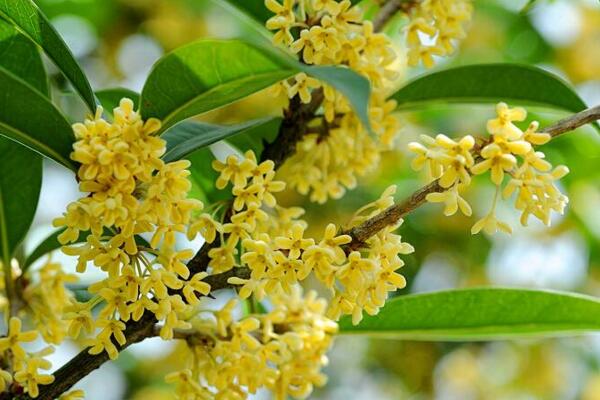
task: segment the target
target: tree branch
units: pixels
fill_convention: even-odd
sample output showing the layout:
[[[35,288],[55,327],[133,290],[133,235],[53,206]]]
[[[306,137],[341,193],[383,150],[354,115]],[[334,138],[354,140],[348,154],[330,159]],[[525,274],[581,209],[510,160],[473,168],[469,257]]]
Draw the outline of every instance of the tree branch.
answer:
[[[387,0],[381,7],[378,13],[373,20],[373,26],[375,31],[381,31],[389,21],[397,12],[402,11],[407,12],[419,2],[419,0]]]
[[[563,119],[540,131],[550,134],[553,138],[567,132],[574,130],[583,125],[600,120],[600,105],[598,105]]]
[[[442,192],[446,190],[440,186],[437,179],[427,185],[417,190],[406,199],[400,203],[394,204],[379,214],[372,218],[351,229],[345,233],[352,237],[352,242],[346,245],[346,251],[352,251],[364,247],[366,240],[373,236],[385,227],[394,225],[402,218],[423,204],[426,200],[426,196],[431,193]],[[554,137],[573,130],[588,123],[600,120],[600,106],[595,106],[561,120],[539,131],[549,134]]]
[[[51,400],[56,398],[61,394],[67,391],[80,380],[109,360],[108,354],[105,352],[95,355],[88,354],[89,347],[83,350],[76,356],[54,373],[55,379],[53,383],[49,385],[40,386],[40,393],[36,400]],[[120,352],[132,344],[137,343],[149,337],[155,336],[155,324],[158,322],[151,312],[146,311],[138,322],[130,321],[126,324],[126,328],[125,332],[126,342],[123,346],[116,345]],[[236,267],[231,270],[218,274],[208,276],[203,280],[211,285],[211,293],[218,290],[234,287],[227,282],[229,278],[235,276],[247,280],[250,276],[250,269],[243,267]],[[28,400],[32,400],[29,396],[23,395],[17,399]]]
[[[307,132],[308,128],[307,123],[311,121],[315,116],[316,112],[321,105],[324,99],[324,94],[322,88],[313,91],[310,103],[306,104],[302,104],[298,95],[294,96],[291,100],[288,108],[284,113],[284,118],[282,122],[276,139],[271,143],[266,145],[261,155],[261,161],[272,160],[275,164],[275,168],[281,167],[285,160],[295,152],[297,143],[302,139]]]

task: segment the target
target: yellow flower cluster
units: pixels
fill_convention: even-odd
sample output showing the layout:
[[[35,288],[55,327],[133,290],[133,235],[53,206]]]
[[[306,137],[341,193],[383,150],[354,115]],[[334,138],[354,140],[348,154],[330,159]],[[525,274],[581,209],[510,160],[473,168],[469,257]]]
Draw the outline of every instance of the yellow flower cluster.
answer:
[[[335,224],[328,224],[320,241],[303,236],[307,223],[298,219],[304,212],[298,208],[285,208],[278,206],[272,193],[284,189],[284,183],[270,180],[273,174],[271,161],[258,164],[252,152],[247,152],[245,160],[239,161],[236,156],[230,156],[224,164],[216,160],[214,167],[222,173],[216,183],[222,188],[229,182],[233,183],[233,210],[229,222],[215,228],[222,234],[221,245],[210,250],[210,273],[226,272],[236,266],[244,266],[250,270],[250,277],[246,279],[235,277],[229,278],[229,283],[240,286],[239,295],[243,300],[253,295],[259,300],[282,293],[290,294],[298,283],[306,279],[311,273],[331,291],[334,299],[328,311],[329,316],[336,321],[341,315],[352,314],[354,323],[360,322],[363,310],[371,314],[376,314],[385,301],[389,292],[405,286],[404,278],[395,271],[404,264],[397,254],[407,254],[413,251],[411,246],[401,241],[400,236],[390,233],[400,225],[386,229],[367,241],[368,248],[364,255],[359,251],[346,252],[344,246],[352,242],[349,235],[339,234]],[[357,224],[375,215],[393,203],[395,187],[391,187],[375,202],[360,209],[351,224]]]
[[[57,345],[62,343],[67,334],[67,330],[63,320],[64,315],[66,311],[75,301],[73,294],[64,286],[77,282],[78,278],[72,274],[66,274],[59,263],[48,261],[36,272],[38,275],[37,280],[28,284],[23,291],[23,299],[33,323],[46,342]]]
[[[409,66],[415,66],[422,62],[425,67],[430,68],[434,65],[434,56],[446,56],[452,54],[455,49],[456,42],[466,36],[465,29],[466,24],[470,21],[473,9],[471,0],[426,0],[419,2],[411,12],[411,20],[407,27],[408,62]]]
[[[188,179],[190,162],[184,160],[165,164],[160,158],[165,151],[165,141],[154,135],[160,128],[160,121],[153,119],[143,122],[138,112],[134,111],[132,101],[124,98],[114,112],[114,121],[110,123],[101,118],[102,110],[98,111],[94,118],[73,126],[77,140],[71,158],[81,164],[78,173],[80,188],[86,195],[68,206],[66,213],[53,223],[66,228],[59,238],[62,243],[75,242],[82,233],[86,238],[84,245],[63,247],[64,253],[78,256],[77,270],[82,273],[90,262],[108,274],[107,278],[90,286],[88,291],[96,296],[86,303],[73,302],[66,310],[65,319],[69,321],[68,334],[77,338],[83,330],[90,334],[97,328],[101,331],[89,342],[91,355],[106,351],[111,358],[117,358],[118,352],[115,342],[122,346],[125,342],[125,321],[139,320],[146,311],[154,313],[157,319],[166,321],[160,333],[164,339],[172,338],[174,329],[190,327],[181,317],[197,300],[196,293],[207,294],[211,288],[201,280],[206,274],[198,274],[188,281],[191,273],[184,262],[193,256],[192,250],[175,250],[175,236],[177,232],[193,235],[200,229],[192,224],[192,213],[201,209],[203,205],[199,201],[186,198],[191,185]],[[91,308],[101,304],[97,319],[92,319]],[[144,233],[153,235],[148,244],[138,236]],[[171,291],[182,289],[184,297]]]
[[[309,123],[308,133],[297,146],[297,152],[286,165],[286,181],[302,194],[309,194],[312,201],[323,203],[329,198],[341,198],[346,190],[356,187],[356,177],[364,175],[376,167],[380,158],[380,152],[391,145],[399,127],[396,117],[391,114],[396,106],[395,101],[386,99],[385,86],[398,75],[392,68],[396,55],[387,37],[374,31],[371,21],[363,21],[362,12],[348,0],[284,0],[282,4],[274,0],[266,0],[265,4],[275,15],[266,22],[267,28],[276,31],[274,43],[287,45],[293,52],[298,53],[304,63],[321,65],[325,64],[346,65],[370,80],[372,88],[369,111],[370,124],[377,137],[372,137],[362,125],[346,99],[332,88],[302,73],[281,84],[278,89],[284,88],[290,98],[298,95],[302,103],[310,103],[315,89],[323,90],[323,113]],[[295,28],[300,29],[296,41],[291,32]]]
[[[38,396],[39,392],[39,385],[46,385],[51,383],[55,380],[52,375],[41,373],[40,370],[47,370],[51,368],[51,363],[44,358],[53,352],[53,347],[48,347],[36,352],[28,352],[20,345],[23,343],[32,342],[36,340],[38,336],[38,331],[21,331],[22,323],[20,319],[16,317],[12,317],[9,322],[8,331],[6,336],[0,338],[0,356],[3,362],[2,369],[10,365],[10,370],[0,369],[0,392],[4,391],[14,382],[23,387],[25,393],[34,398]]]
[[[409,144],[409,149],[417,154],[411,165],[416,171],[426,167],[430,176],[439,180],[440,187],[448,190],[440,193],[429,193],[426,199],[431,202],[443,202],[445,206],[444,214],[453,215],[459,208],[466,215],[471,216],[471,206],[459,195],[471,182],[470,174],[482,174],[489,170],[492,182],[497,186],[491,210],[485,217],[474,224],[471,232],[475,234],[483,230],[490,234],[500,230],[511,234],[510,226],[496,218],[495,211],[500,192],[505,199],[510,197],[516,192],[515,208],[521,212],[521,224],[526,226],[531,214],[549,226],[551,211],[562,213],[569,199],[555,187],[555,182],[564,176],[569,172],[567,167],[562,165],[555,168],[545,159],[544,153],[535,150],[533,146],[545,144],[551,139],[550,135],[537,132],[539,124],[534,120],[524,132],[512,122],[524,121],[527,115],[525,110],[521,108],[510,109],[505,103],[499,103],[496,108],[497,118],[488,121],[487,130],[491,137],[484,145],[479,154],[474,158],[475,140],[472,136],[466,136],[457,141],[451,139],[441,134],[435,138],[423,137],[424,144],[414,142]],[[510,175],[508,182],[502,189],[506,174]]]
[[[269,388],[275,399],[284,400],[290,396],[296,398],[307,398],[315,386],[324,386],[327,378],[320,370],[327,362],[326,354],[332,343],[332,337],[337,331],[337,324],[324,316],[326,301],[317,298],[314,291],[303,297],[299,289],[288,294],[281,293],[272,297],[272,310],[263,314],[249,315],[236,321],[232,314],[237,302],[234,298],[219,311],[212,313],[203,312],[197,321],[206,335],[202,340],[189,339],[193,357],[189,360],[189,367],[166,376],[166,382],[176,384],[177,395],[182,399],[244,399],[261,388]]]

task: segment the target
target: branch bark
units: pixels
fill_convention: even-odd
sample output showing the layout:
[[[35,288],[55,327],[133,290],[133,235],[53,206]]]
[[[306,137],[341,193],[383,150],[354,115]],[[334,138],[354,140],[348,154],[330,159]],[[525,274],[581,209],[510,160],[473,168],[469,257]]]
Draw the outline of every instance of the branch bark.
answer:
[[[381,7],[378,13],[373,20],[373,26],[375,31],[381,31],[393,16],[400,11],[407,12],[419,2],[419,0],[387,0]]]

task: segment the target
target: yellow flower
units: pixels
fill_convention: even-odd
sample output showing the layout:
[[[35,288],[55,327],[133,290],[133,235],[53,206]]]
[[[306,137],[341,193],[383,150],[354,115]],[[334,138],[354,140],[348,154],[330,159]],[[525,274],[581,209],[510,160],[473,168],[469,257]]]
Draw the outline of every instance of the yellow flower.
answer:
[[[13,378],[11,374],[7,371],[0,369],[0,392],[4,392],[12,383],[13,382]]]
[[[525,140],[533,145],[541,145],[545,144],[551,140],[551,136],[549,134],[536,132],[539,127],[539,123],[536,121],[532,121],[527,129],[524,133],[523,138]]]
[[[257,240],[245,239],[242,243],[245,250],[241,257],[241,261],[247,265],[251,270],[252,276],[256,279],[262,278],[268,269],[273,268],[273,252],[268,243],[261,240]]]
[[[237,254],[237,249],[236,249],[227,245],[225,246],[217,247],[210,250],[209,251],[208,255],[211,260],[209,264],[212,268],[212,273],[214,274],[227,271],[231,269],[235,265],[235,260],[234,255]]]
[[[504,232],[508,234],[512,234],[512,228],[507,224],[497,219],[495,213],[489,213],[483,218],[478,221],[472,226],[471,231],[472,234],[477,234],[482,230],[488,234],[494,234],[499,230]]]
[[[207,283],[202,281],[208,274],[204,272],[193,274],[191,279],[184,284],[183,289],[183,294],[187,302],[191,305],[195,305],[199,303],[199,301],[195,294],[197,292],[205,296],[209,294],[211,289],[210,285]]]
[[[348,263],[340,267],[337,273],[338,278],[346,285],[356,290],[362,286],[366,279],[365,273],[374,269],[376,264],[370,259],[363,259],[359,251],[352,251],[348,257]]]
[[[188,240],[193,240],[199,232],[207,243],[211,243],[215,240],[217,232],[222,232],[222,228],[220,224],[209,214],[204,213],[197,218],[190,226],[187,233]]]
[[[493,183],[497,185],[501,184],[504,178],[504,171],[510,171],[517,166],[517,162],[516,158],[512,154],[504,152],[500,146],[495,143],[491,143],[483,148],[480,155],[485,159],[474,166],[470,170],[475,174],[481,174],[491,169],[491,178]]]
[[[500,102],[496,108],[497,118],[488,121],[487,126],[488,132],[492,135],[502,137],[508,140],[518,140],[523,136],[523,132],[511,122],[518,121],[522,121],[526,118],[527,114],[524,109],[519,107],[510,109],[507,104]]]
[[[58,399],[59,400],[84,400],[85,396],[85,392],[82,390],[78,389],[76,390],[72,390],[61,395]]]
[[[69,324],[68,333],[71,338],[78,338],[82,328],[89,334],[93,332],[94,328],[94,322],[91,314],[90,307],[87,303],[82,303],[76,302],[72,304],[65,310],[64,319],[70,321]]]
[[[319,243],[319,246],[321,246],[331,250],[334,255],[333,259],[337,262],[342,262],[345,258],[345,253],[341,246],[350,243],[353,239],[348,235],[337,235],[337,227],[333,224],[328,224],[323,235],[323,237]]]
[[[298,73],[294,78],[294,84],[288,88],[288,96],[292,97],[298,94],[300,98],[303,103],[309,103],[312,97],[311,94],[311,89],[317,88],[321,86],[320,82],[312,77],[308,77],[305,73]]]
[[[454,215],[459,208],[464,215],[468,216],[472,216],[472,209],[466,200],[460,196],[459,190],[464,186],[456,185],[450,189],[443,192],[431,193],[427,194],[426,199],[429,202],[435,203],[442,202],[445,204],[444,215],[449,216]]]
[[[289,251],[288,257],[291,259],[296,259],[300,257],[302,251],[315,243],[313,239],[307,239],[303,238],[304,232],[304,227],[298,223],[292,226],[291,233],[290,237],[277,237],[274,241],[278,248]]]
[[[17,371],[14,376],[15,381],[23,385],[30,396],[34,398],[39,395],[39,385],[47,385],[54,382],[54,376],[46,374],[40,374],[37,369],[47,369],[51,367],[46,360],[38,358],[33,358],[28,360],[27,361],[25,367]]]
[[[22,323],[20,319],[16,317],[11,317],[9,321],[8,334],[4,337],[0,338],[0,353],[9,349],[17,360],[23,360],[26,356],[25,350],[19,344],[23,342],[31,342],[37,339],[38,333],[35,331],[27,331],[23,332],[21,331]]]

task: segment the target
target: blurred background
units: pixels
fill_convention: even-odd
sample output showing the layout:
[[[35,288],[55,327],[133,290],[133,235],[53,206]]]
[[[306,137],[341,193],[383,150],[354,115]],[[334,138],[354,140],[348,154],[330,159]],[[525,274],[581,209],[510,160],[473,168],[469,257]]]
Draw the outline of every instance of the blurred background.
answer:
[[[551,229],[533,221],[527,229],[518,226],[518,215],[507,202],[498,214],[513,225],[513,236],[470,236],[470,226],[488,210],[493,193],[490,184],[482,180],[466,194],[476,214],[471,218],[460,216],[445,218],[440,205],[426,205],[408,217],[399,233],[417,249],[402,268],[409,284],[400,294],[482,285],[520,286],[568,290],[600,296],[600,136],[589,127],[559,138],[542,149],[553,164],[567,164],[571,171],[561,188],[571,199],[565,216],[555,216]],[[354,337],[339,337],[330,355],[329,384],[312,395],[319,399],[600,399],[600,335],[574,338],[483,343],[440,343],[370,340]],[[37,0],[83,65],[95,89],[120,86],[140,91],[151,66],[161,55],[198,37],[234,37],[248,34],[240,21],[210,0]],[[475,1],[476,11],[466,39],[455,56],[438,62],[435,68],[483,62],[518,62],[538,65],[568,79],[588,105],[600,105],[600,3],[596,0],[540,0],[526,13],[521,12],[527,0]],[[345,223],[355,209],[378,196],[389,184],[397,184],[399,199],[425,183],[422,177],[410,170],[405,145],[422,134],[484,135],[485,121],[494,115],[493,105],[475,106],[440,105],[417,111],[404,111],[399,114],[403,126],[394,150],[385,154],[379,170],[361,179],[359,187],[340,201],[330,201],[323,206],[309,204],[306,199],[288,191],[280,199],[286,205],[303,205],[307,210],[307,218],[319,232],[327,222]],[[182,350],[176,344],[154,339],[130,347],[116,362],[108,363],[79,384],[89,399],[172,399],[172,388],[162,381],[165,374],[177,368]],[[78,193],[74,178],[57,165],[49,162],[45,166],[44,186],[35,224],[25,246],[30,250],[52,230],[51,222]],[[274,99],[263,92],[201,118],[210,122],[229,123],[267,115],[279,115],[285,99]],[[83,110],[74,96],[67,93],[64,81],[54,73],[55,98],[74,120],[83,117]],[[65,344],[52,356],[56,368],[79,351],[77,344]],[[395,19],[388,29],[400,55],[403,51],[402,18]],[[539,119],[542,127],[566,115],[530,108],[530,119]],[[398,85],[426,71],[418,69],[403,70]],[[52,259],[62,261],[68,270],[74,261],[56,253]],[[92,271],[82,278],[82,284],[101,278]],[[223,152],[222,144],[212,148],[216,155]],[[268,399],[265,392],[255,398]]]

